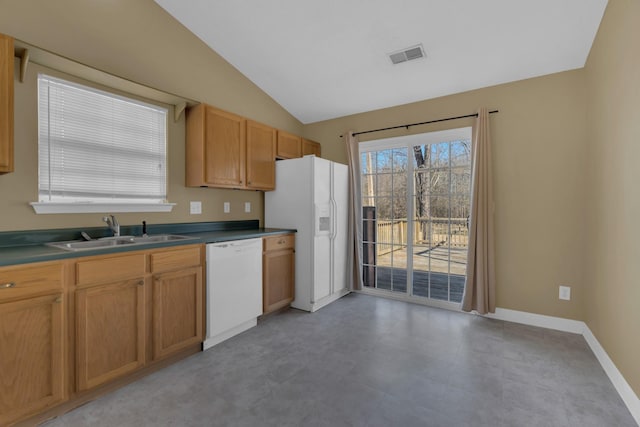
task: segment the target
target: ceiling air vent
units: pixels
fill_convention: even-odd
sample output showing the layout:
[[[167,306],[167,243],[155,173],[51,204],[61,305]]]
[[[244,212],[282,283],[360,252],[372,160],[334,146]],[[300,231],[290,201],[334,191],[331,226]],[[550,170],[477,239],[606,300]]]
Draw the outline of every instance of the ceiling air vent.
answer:
[[[392,63],[396,64],[425,57],[424,51],[421,44],[413,47],[408,48],[389,54]]]

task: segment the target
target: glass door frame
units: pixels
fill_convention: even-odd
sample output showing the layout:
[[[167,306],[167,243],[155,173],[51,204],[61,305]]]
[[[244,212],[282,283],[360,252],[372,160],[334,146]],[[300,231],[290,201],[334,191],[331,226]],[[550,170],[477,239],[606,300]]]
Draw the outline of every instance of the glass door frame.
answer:
[[[415,210],[414,202],[415,180],[415,163],[412,158],[414,146],[421,146],[447,142],[472,139],[472,127],[467,127],[439,131],[435,131],[396,137],[360,142],[359,147],[359,160],[364,153],[386,150],[403,148],[407,150],[407,170],[406,174],[407,184],[406,204],[407,216],[407,236],[414,236]],[[406,271],[407,280],[405,292],[363,286],[360,292],[367,294],[423,304],[453,310],[460,311],[461,303],[440,300],[427,297],[414,295],[413,288],[413,239],[407,239],[406,249]],[[361,211],[363,197],[361,188],[358,195],[358,204]],[[362,176],[363,165],[360,165],[359,172]],[[363,271],[363,265],[359,265],[360,271]],[[360,211],[359,220],[362,221],[362,215]],[[357,244],[364,245],[362,239]],[[430,222],[429,227],[433,226]]]

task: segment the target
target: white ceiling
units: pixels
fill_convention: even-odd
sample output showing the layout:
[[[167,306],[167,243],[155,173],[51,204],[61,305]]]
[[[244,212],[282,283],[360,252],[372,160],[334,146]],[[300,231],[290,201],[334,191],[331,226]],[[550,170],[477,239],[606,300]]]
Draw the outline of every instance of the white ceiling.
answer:
[[[583,68],[608,0],[271,0],[189,0],[154,0],[303,123],[309,123],[572,69]],[[393,65],[386,54],[422,43],[427,58]]]

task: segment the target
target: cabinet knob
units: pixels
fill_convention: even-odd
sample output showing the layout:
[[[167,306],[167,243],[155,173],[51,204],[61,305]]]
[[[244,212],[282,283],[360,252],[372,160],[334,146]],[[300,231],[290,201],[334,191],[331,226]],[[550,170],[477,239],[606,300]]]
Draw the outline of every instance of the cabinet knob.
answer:
[[[14,282],[11,282],[7,283],[0,285],[0,289],[14,288],[16,285],[16,283]]]
[[[284,244],[286,242],[283,238],[282,240],[280,240],[279,239],[278,244]]]
[[[54,301],[54,303],[61,303],[62,301],[62,297],[61,296],[57,297]]]
[[[144,280],[140,280],[137,284],[139,286],[143,286],[144,284]]]

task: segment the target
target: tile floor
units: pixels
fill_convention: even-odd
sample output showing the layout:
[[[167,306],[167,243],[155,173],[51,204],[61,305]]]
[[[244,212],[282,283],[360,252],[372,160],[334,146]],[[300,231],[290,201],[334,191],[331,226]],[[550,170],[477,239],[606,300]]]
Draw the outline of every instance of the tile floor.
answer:
[[[582,336],[532,327],[358,294],[351,294],[313,314],[292,310],[269,316],[256,327],[205,352],[193,356],[47,423],[46,427],[97,426],[424,426],[637,426]]]

